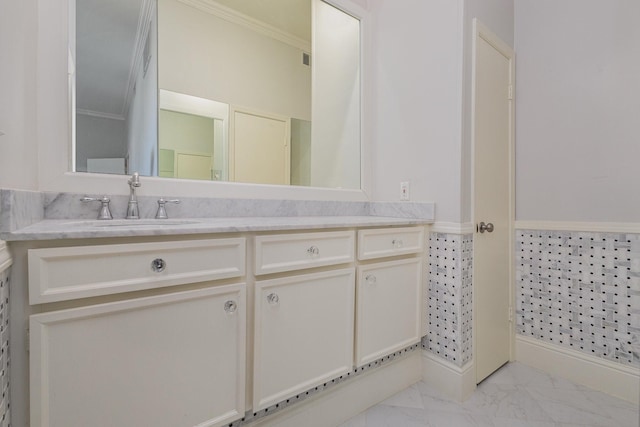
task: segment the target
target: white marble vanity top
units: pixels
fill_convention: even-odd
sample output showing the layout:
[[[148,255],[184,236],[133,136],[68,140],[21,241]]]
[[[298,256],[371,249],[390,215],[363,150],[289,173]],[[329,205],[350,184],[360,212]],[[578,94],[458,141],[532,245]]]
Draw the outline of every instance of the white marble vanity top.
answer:
[[[185,218],[162,220],[145,219],[137,220],[78,220],[66,219],[44,220],[9,233],[3,233],[2,238],[7,241],[42,240],[88,238],[148,236],[219,233],[269,231],[304,230],[318,229],[384,226],[401,226],[430,224],[433,220],[374,216],[307,216],[287,217],[274,217]]]
[[[100,206],[81,202],[83,194],[65,193],[45,193],[0,189],[0,240],[13,241],[147,236],[292,230],[413,225],[432,223],[435,217],[435,205],[430,202],[361,202],[254,199],[182,198],[180,204],[167,207],[169,219],[155,220],[158,198],[147,196],[138,197],[141,220],[118,219],[99,221],[95,219]],[[128,197],[123,195],[110,196],[113,217],[122,218],[126,210]]]

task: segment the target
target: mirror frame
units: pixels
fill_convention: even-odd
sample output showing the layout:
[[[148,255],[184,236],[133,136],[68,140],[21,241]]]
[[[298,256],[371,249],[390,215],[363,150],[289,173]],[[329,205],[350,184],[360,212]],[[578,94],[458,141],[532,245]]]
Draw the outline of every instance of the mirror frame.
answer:
[[[38,0],[38,20],[36,82],[37,86],[36,99],[38,107],[36,117],[36,133],[38,152],[38,187],[39,191],[99,194],[128,194],[127,177],[123,175],[114,175],[77,172],[72,172],[72,135],[74,131],[75,98],[75,82],[72,57],[75,53],[75,0]],[[373,68],[369,66],[370,25],[368,13],[363,7],[351,0],[323,0],[360,20],[361,120],[360,125],[361,173],[361,190],[311,187],[200,181],[153,177],[143,177],[139,195],[194,197],[356,201],[366,201],[370,199],[370,184],[372,180],[369,128],[369,107],[368,72]]]

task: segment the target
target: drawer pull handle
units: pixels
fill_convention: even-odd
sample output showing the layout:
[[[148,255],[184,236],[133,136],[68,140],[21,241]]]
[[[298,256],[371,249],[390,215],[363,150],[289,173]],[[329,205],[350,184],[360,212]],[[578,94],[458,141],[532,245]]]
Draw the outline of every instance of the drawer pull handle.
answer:
[[[279,303],[279,297],[277,294],[273,293],[272,293],[267,296],[267,300],[269,304],[274,305],[280,304]]]
[[[307,251],[307,253],[311,256],[315,256],[319,255],[319,248],[315,246],[311,246]]]
[[[225,302],[224,309],[228,314],[233,314],[235,313],[237,309],[237,305],[235,301],[231,300]]]
[[[375,275],[370,275],[372,274],[368,275],[365,278],[366,283],[370,285],[375,285],[377,281],[377,279]]]
[[[153,271],[159,273],[165,270],[166,266],[166,261],[160,258],[155,258],[151,263],[151,267]]]
[[[404,247],[403,246],[403,240],[399,239],[393,239],[392,242],[393,247],[398,248]]]

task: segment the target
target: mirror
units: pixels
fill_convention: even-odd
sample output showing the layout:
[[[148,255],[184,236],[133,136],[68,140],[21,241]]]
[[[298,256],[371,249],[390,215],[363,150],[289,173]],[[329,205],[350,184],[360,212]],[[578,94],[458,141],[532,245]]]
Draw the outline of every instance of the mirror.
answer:
[[[142,175],[172,178],[354,189],[361,188],[360,131],[360,21],[323,0],[76,0],[76,41],[74,169],[78,172],[129,174],[136,170]]]

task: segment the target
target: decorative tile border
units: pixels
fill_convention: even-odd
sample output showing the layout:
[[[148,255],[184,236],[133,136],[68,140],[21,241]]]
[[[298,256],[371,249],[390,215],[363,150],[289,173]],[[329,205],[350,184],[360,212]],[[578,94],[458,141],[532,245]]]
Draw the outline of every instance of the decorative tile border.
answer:
[[[0,403],[0,427],[10,427],[10,407],[9,384],[9,367],[10,363],[9,344],[9,291],[10,267],[0,272],[0,369],[0,390],[1,394]]]
[[[472,359],[472,284],[473,234],[465,234],[431,233],[429,237],[429,266],[428,301],[427,311],[428,315],[427,335],[422,340],[423,348],[460,367]]]
[[[415,344],[378,359],[358,368],[354,368],[349,372],[310,389],[293,396],[269,407],[256,412],[247,411],[242,419],[229,423],[227,427],[238,427],[248,425],[257,420],[278,412],[290,406],[305,400],[323,391],[332,389],[333,387],[357,377],[368,371],[384,366],[397,359],[417,350],[420,344]]]
[[[516,230],[516,300],[517,333],[526,336],[629,366],[640,367],[640,234],[531,230]]]

